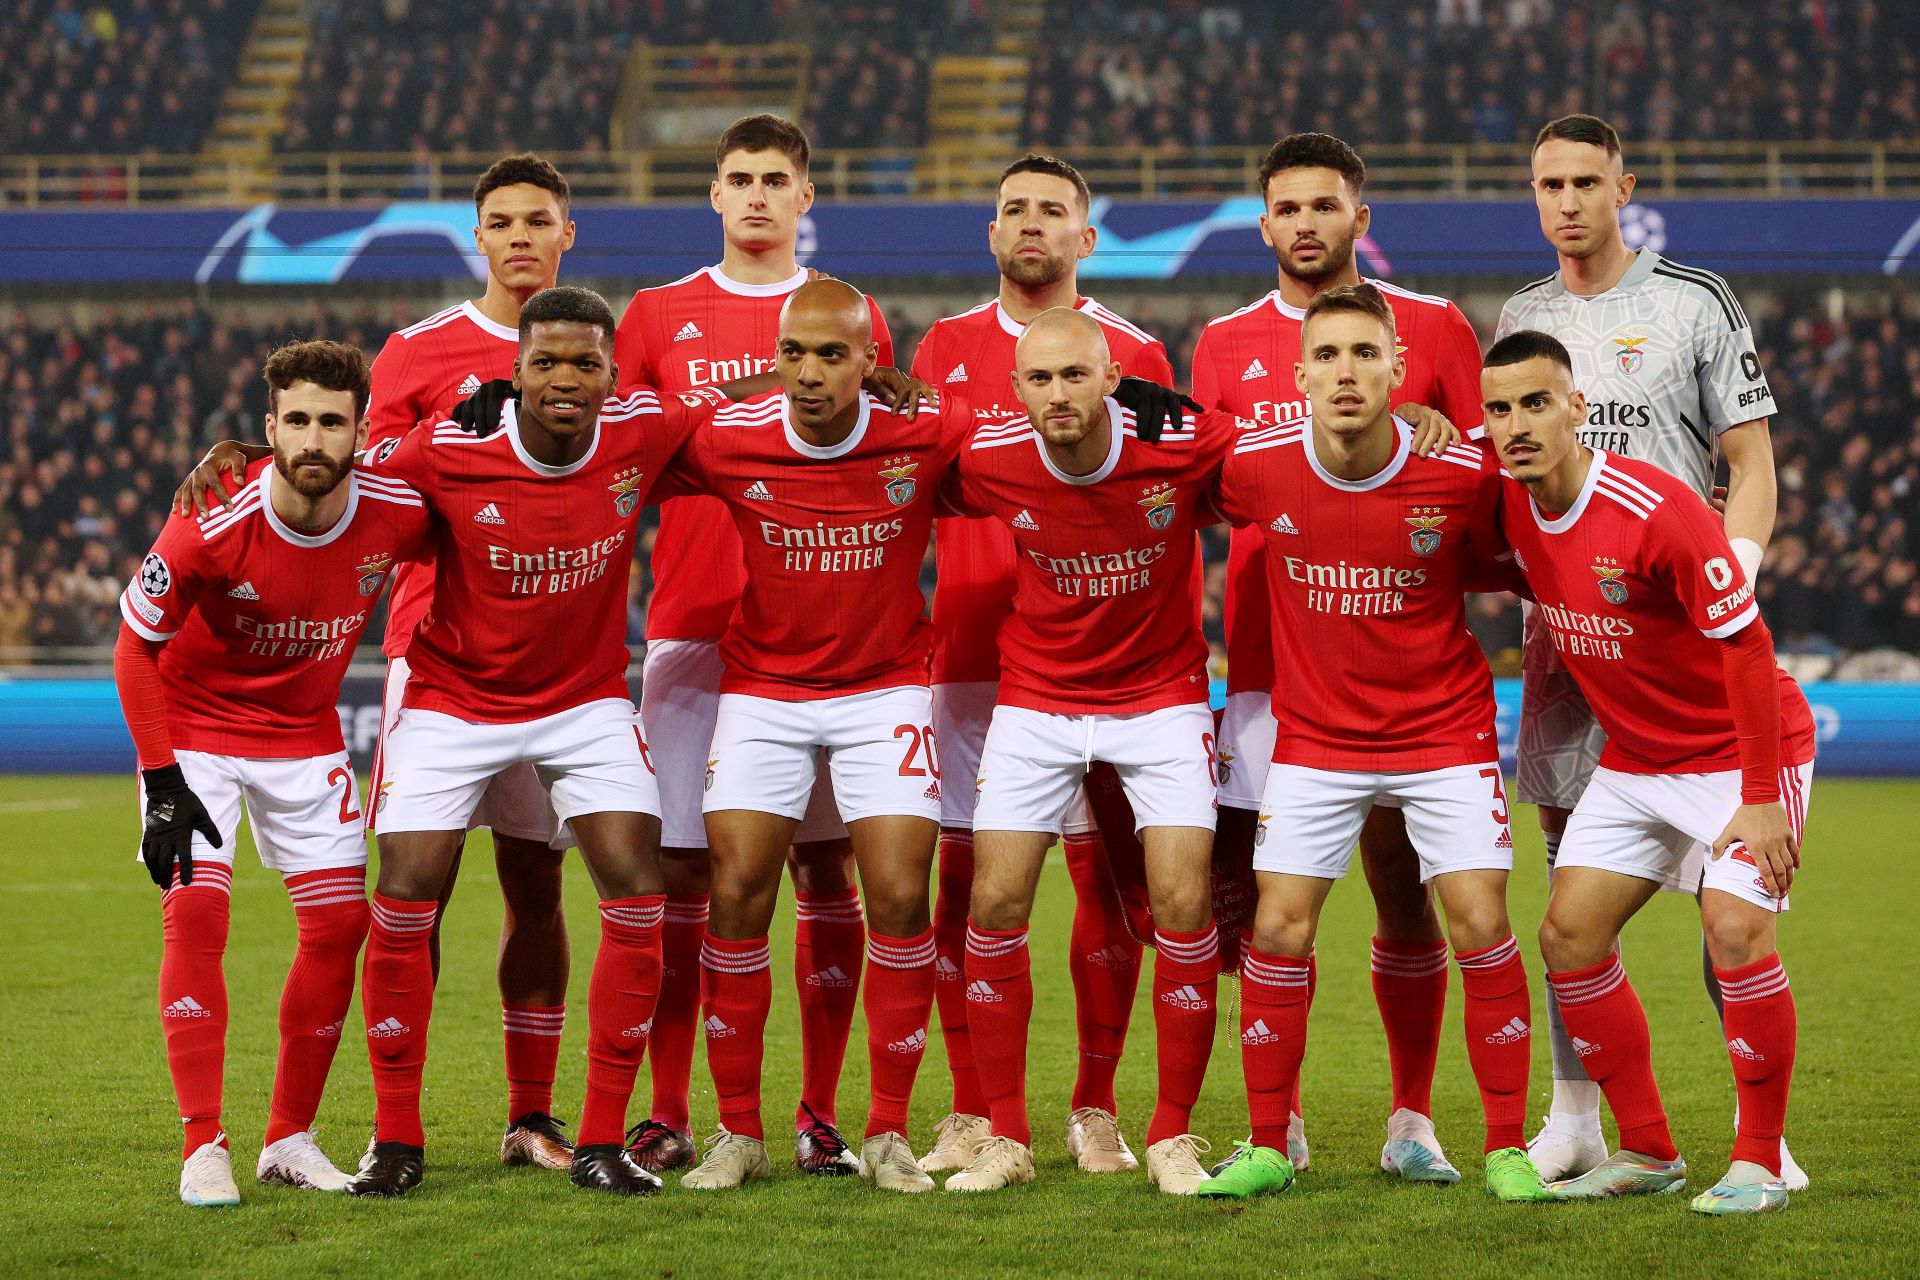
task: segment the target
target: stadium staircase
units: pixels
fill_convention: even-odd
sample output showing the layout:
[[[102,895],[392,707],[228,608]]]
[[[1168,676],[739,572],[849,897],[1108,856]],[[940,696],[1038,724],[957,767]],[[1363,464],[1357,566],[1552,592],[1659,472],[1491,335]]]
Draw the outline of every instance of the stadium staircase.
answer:
[[[219,203],[249,203],[270,198],[269,160],[274,142],[285,126],[285,112],[304,65],[312,33],[302,0],[264,0],[240,56],[233,83],[226,89],[219,114],[202,149],[194,175],[194,196]]]
[[[994,33],[990,54],[944,54],[933,62],[927,117],[927,142],[950,153],[974,156],[997,171],[1018,147],[1027,91],[1029,65],[1042,30],[1047,8],[1045,0],[995,0],[989,5]]]

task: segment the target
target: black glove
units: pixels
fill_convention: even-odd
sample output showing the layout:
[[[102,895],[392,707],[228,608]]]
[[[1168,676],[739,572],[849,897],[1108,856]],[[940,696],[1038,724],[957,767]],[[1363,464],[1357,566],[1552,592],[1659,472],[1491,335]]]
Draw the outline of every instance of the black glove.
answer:
[[[1189,397],[1173,389],[1145,379],[1129,376],[1121,379],[1114,393],[1115,401],[1134,412],[1136,433],[1141,440],[1151,443],[1158,441],[1165,425],[1170,422],[1178,424],[1184,410],[1199,413],[1203,407]]]
[[[466,430],[482,437],[489,436],[499,429],[505,404],[518,401],[518,392],[512,379],[494,379],[483,384],[470,395],[457,403],[452,410],[452,419]]]
[[[144,771],[145,817],[140,852],[154,882],[163,889],[171,888],[173,870],[177,861],[181,884],[191,884],[193,876],[191,849],[192,836],[197,830],[215,849],[223,846],[222,836],[199,798],[187,784],[178,763]]]

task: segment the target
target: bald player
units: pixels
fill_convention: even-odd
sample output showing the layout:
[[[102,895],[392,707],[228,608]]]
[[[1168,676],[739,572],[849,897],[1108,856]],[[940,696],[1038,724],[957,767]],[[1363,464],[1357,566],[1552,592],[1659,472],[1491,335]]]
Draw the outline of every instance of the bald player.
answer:
[[[1024,421],[983,420],[968,434],[948,496],[958,513],[1001,523],[1017,550],[1014,608],[1000,631],[1000,685],[976,780],[975,863],[966,959],[969,1024],[992,1129],[969,1166],[946,1181],[949,1191],[992,1191],[1034,1177],[1025,1092],[1026,1045],[1034,995],[1026,937],[1041,866],[1091,762],[1114,765],[1137,819],[1156,929],[1153,997],[1158,1055],[1158,1098],[1147,1132],[1148,1178],[1162,1192],[1190,1195],[1204,1178],[1189,1125],[1214,1038],[1218,940],[1211,916],[1209,866],[1214,821],[1215,749],[1194,575],[1196,514],[1234,435],[1235,418],[1219,413],[1182,417],[1150,448],[1136,436],[1134,416],[1113,398],[1121,376],[1099,322],[1064,306],[1037,315],[1015,347],[1014,390],[1027,411]]]
[[[713,861],[710,922],[702,953],[703,1023],[722,1131],[682,1184],[700,1190],[730,1188],[770,1175],[759,1101],[765,1028],[771,1000],[768,935],[785,857],[807,805],[822,750],[852,845],[869,926],[863,1002],[868,1024],[872,1097],[858,1171],[882,1188],[911,1192],[932,1188],[906,1141],[908,1100],[924,1049],[934,986],[929,884],[938,829],[941,784],[927,677],[931,633],[918,583],[940,481],[951,465],[966,419],[955,411],[897,414],[860,387],[878,359],[867,300],[844,282],[824,278],[797,288],[782,309],[775,356],[780,388],[719,413],[679,456],[666,483],[680,492],[709,494],[723,501],[745,548],[746,588],[720,647],[724,668],[703,804]]]

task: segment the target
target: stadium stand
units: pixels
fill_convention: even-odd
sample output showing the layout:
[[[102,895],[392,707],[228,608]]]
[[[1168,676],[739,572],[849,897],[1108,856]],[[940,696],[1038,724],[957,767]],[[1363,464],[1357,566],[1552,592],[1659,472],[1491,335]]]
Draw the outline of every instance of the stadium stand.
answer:
[[[0,327],[0,459],[0,660],[31,648],[44,661],[60,650],[110,645],[117,625],[116,597],[157,530],[167,492],[212,439],[259,434],[260,363],[273,346],[294,336],[329,336],[376,351],[389,330],[421,314],[420,302],[347,305],[300,312],[225,311],[218,318],[192,299],[98,310],[84,327],[66,319],[38,320],[16,311]],[[1840,311],[1824,296],[1781,298],[1753,311],[1765,362],[1781,404],[1772,426],[1780,480],[1780,519],[1760,591],[1782,650],[1827,657],[1884,647],[1920,653],[1920,542],[1912,525],[1920,483],[1920,297],[1891,293],[1851,297]],[[1183,378],[1206,308],[1163,300],[1128,312],[1165,341]],[[1512,609],[1483,602],[1473,620],[1484,645],[1497,655],[1518,641]],[[904,363],[933,314],[916,307],[889,315]],[[1208,627],[1217,640],[1222,575],[1216,563],[1208,576]],[[638,640],[644,625],[647,584],[636,577],[631,633]]]

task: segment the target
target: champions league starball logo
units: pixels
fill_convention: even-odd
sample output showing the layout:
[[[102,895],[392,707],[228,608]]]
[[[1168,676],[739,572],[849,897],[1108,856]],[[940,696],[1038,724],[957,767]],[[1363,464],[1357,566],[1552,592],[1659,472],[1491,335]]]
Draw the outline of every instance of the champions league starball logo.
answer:
[[[1628,598],[1627,586],[1621,580],[1625,571],[1623,567],[1604,560],[1591,566],[1598,579],[1598,588],[1602,597],[1606,602],[1615,606],[1623,606]]]
[[[1441,526],[1447,518],[1438,508],[1415,507],[1405,521],[1412,527],[1410,533],[1410,546],[1415,555],[1430,556],[1438,550],[1442,541]]]
[[[640,499],[638,487],[643,478],[643,473],[637,470],[621,473],[608,488],[614,496],[614,508],[618,518],[624,519],[632,515],[638,506]]]
[[[912,478],[919,464],[906,457],[885,460],[886,464],[878,473],[885,483],[885,492],[890,502],[896,506],[904,506],[913,500],[917,492],[917,482]]]
[[[390,554],[380,553],[365,557],[355,569],[358,578],[358,589],[361,596],[371,596],[377,593],[394,559]]]
[[[1145,490],[1143,497],[1136,501],[1143,507],[1146,520],[1150,527],[1157,532],[1168,528],[1175,517],[1175,491],[1171,485],[1165,484]]]

